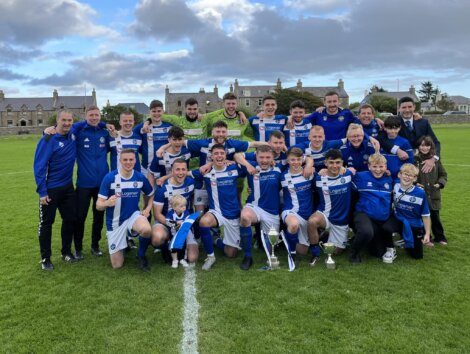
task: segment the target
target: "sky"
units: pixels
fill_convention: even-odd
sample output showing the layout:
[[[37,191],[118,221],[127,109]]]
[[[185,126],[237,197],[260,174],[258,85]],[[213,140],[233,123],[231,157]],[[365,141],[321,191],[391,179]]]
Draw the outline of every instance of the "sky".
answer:
[[[164,99],[164,89],[167,84],[171,92],[197,92],[201,87],[210,92],[217,83],[221,97],[236,77],[241,85],[274,84],[279,76],[285,87],[294,86],[299,77],[305,86],[336,86],[339,79],[343,79],[351,102],[361,101],[365,91],[376,84],[389,91],[406,90],[412,85],[419,89],[422,82],[430,80],[447,94],[470,97],[470,0],[284,0],[270,1],[234,0],[119,0],[109,1],[87,0],[2,0],[0,4],[0,87],[6,97],[51,96],[54,88],[62,95],[79,95],[96,88],[99,105],[129,102],[149,102],[153,99]]]

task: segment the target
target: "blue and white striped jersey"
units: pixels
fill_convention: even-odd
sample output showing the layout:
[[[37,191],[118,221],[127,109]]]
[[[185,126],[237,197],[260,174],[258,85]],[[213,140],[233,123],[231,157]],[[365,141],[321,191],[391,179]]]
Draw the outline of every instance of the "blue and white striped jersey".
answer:
[[[152,187],[146,177],[141,173],[134,170],[132,176],[128,179],[123,178],[120,174],[118,170],[114,170],[106,175],[102,181],[98,196],[106,200],[110,197],[114,195],[118,196],[115,206],[106,208],[106,223],[108,231],[112,231],[119,227],[123,222],[131,217],[134,212],[139,210],[139,204],[141,191],[148,196],[152,196],[154,192]]]
[[[287,117],[283,115],[275,115],[274,118],[264,119],[256,116],[250,117],[249,121],[252,127],[254,133],[254,137],[256,141],[262,141],[267,142],[272,131],[278,130],[282,132],[287,121]]]
[[[140,133],[143,126],[143,123],[138,124],[133,130],[142,137],[142,167],[147,169],[150,165],[155,156],[156,151],[163,145],[168,144],[168,132],[172,125],[166,122],[162,122],[157,125],[151,125],[152,132],[146,133]]]
[[[194,179],[190,177],[186,177],[184,181],[181,185],[176,185],[171,183],[171,178],[165,181],[162,186],[158,186],[155,193],[154,201],[154,205],[162,205],[162,214],[165,215],[169,210],[169,200],[175,195],[181,195],[186,198],[187,202],[187,209],[191,210],[192,201],[195,187],[194,184],[195,183]]]
[[[135,151],[136,163],[134,169],[140,172],[141,170],[140,160],[139,153],[141,150],[142,143],[142,139],[141,135],[133,131],[130,136],[124,136],[120,134],[115,138],[110,136],[109,140],[110,152],[110,162],[111,170],[115,170],[121,168],[119,160],[122,149],[132,149]]]
[[[394,210],[395,214],[407,220],[412,228],[420,228],[424,227],[422,219],[423,216],[430,216],[429,208],[425,191],[419,187],[413,186],[408,190],[403,190],[400,185],[400,183],[396,183],[393,190]]]
[[[285,143],[287,147],[289,147],[303,143],[308,141],[309,134],[311,129],[312,125],[308,120],[304,119],[299,123],[295,123],[292,129],[288,129],[286,125],[283,131],[285,138]]]
[[[212,162],[210,149],[215,145],[214,139],[210,138],[209,139],[189,140],[186,141],[186,146],[192,154],[192,156],[199,156],[200,167],[204,165],[208,162]],[[231,139],[227,139],[224,144],[226,155],[227,160],[233,160],[233,157],[236,152],[244,152],[248,150],[249,146],[249,142]]]
[[[167,151],[164,152],[162,158],[156,157],[154,158],[148,169],[149,172],[153,174],[155,178],[159,178],[163,176],[171,174],[171,169],[173,162],[177,159],[184,159],[187,163],[189,169],[189,161],[192,156],[190,152],[187,148],[183,147],[178,153],[172,154]]]
[[[284,201],[283,210],[289,210],[295,212],[303,218],[307,220],[313,212],[313,191],[314,185],[313,176],[307,179],[301,174],[291,174],[288,170],[282,174],[281,183],[283,190],[283,197]]]

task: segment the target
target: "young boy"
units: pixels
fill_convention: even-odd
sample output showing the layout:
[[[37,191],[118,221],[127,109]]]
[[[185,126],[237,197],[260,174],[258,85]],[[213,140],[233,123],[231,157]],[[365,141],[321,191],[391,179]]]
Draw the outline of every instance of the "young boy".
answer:
[[[385,120],[384,127],[387,136],[386,141],[391,144],[395,147],[400,149],[404,151],[408,154],[408,159],[402,161],[396,154],[386,153],[382,149],[382,153],[387,160],[387,165],[392,177],[392,178],[396,178],[401,166],[405,163],[413,163],[413,150],[408,140],[403,137],[398,135],[401,128],[401,118],[398,116],[390,116]]]
[[[170,229],[172,238],[174,238],[181,225],[186,218],[189,214],[189,210],[187,208],[187,200],[184,196],[180,195],[174,195],[169,201],[171,207],[166,215],[166,224]],[[177,268],[179,263],[181,263],[183,267],[187,267],[188,263],[184,259],[183,249],[171,248],[172,265],[170,266],[173,268]],[[188,235],[188,238],[193,236],[191,230]]]
[[[359,194],[359,199],[355,207],[354,219],[355,231],[355,238],[351,248],[350,263],[361,263],[360,252],[367,246],[369,246],[371,254],[378,257],[382,257],[383,263],[392,263],[396,257],[396,253],[393,244],[392,233],[397,230],[393,227],[397,224],[392,219],[390,222],[391,200],[391,196],[393,185],[392,178],[386,175],[387,166],[387,162],[384,156],[379,154],[374,154],[369,157],[369,171],[357,172],[353,178],[353,187]]]
[[[289,169],[283,173],[281,180],[281,185],[283,189],[284,204],[283,207],[282,218],[287,227],[286,233],[286,237],[288,244],[289,252],[296,255],[296,249],[299,248],[300,252],[305,254],[309,244],[307,229],[307,221],[313,212],[313,176],[307,178],[302,175],[303,170],[302,166],[303,154],[301,149],[294,147],[289,150],[287,157]]]
[[[299,100],[294,100],[290,105],[290,116],[292,119],[293,126],[290,128],[286,125],[284,128],[285,141],[287,147],[291,147],[308,141],[309,134],[312,124],[304,120],[305,112],[305,105],[303,101]]]
[[[393,191],[394,216],[403,224],[402,232],[402,236],[405,241],[405,247],[409,255],[415,259],[423,259],[423,243],[428,243],[430,240],[430,231],[431,227],[430,214],[426,194],[424,190],[414,185],[418,175],[418,168],[411,164],[406,163],[402,165],[398,174],[399,179],[399,183],[395,184]]]
[[[319,239],[318,228],[329,229],[329,235],[328,242],[333,243],[336,247],[336,254],[343,253],[347,241],[349,228],[348,223],[351,201],[352,177],[352,172],[348,170],[341,174],[343,163],[341,151],[334,149],[327,152],[325,156],[325,162],[327,170],[326,176],[315,175],[315,180],[316,188],[320,202],[317,211],[308,219],[308,230],[310,242],[310,248],[312,255],[310,265],[314,266],[317,262],[319,258],[319,250],[318,245]]]

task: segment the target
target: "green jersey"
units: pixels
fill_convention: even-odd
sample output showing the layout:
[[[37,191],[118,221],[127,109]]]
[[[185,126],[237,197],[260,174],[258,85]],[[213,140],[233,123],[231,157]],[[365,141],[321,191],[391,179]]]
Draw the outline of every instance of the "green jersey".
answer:
[[[211,135],[209,133],[208,135],[207,120],[205,116],[201,120],[187,121],[186,116],[166,115],[162,115],[162,121],[166,122],[184,129],[185,139],[201,139],[206,138]]]
[[[238,113],[235,117],[232,118],[226,117],[224,108],[216,111],[212,112],[206,114],[204,119],[207,119],[208,130],[210,134],[214,123],[220,120],[225,122],[228,127],[228,134],[229,138],[233,139],[251,141],[253,140],[253,132],[251,126],[248,121],[244,124],[241,123]]]

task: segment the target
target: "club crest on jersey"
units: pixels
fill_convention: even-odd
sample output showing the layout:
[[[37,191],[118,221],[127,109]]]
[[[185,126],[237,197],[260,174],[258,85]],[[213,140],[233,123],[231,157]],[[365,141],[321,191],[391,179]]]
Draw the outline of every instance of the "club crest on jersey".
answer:
[[[111,250],[115,250],[116,246],[114,243],[112,244],[111,244],[110,248]]]
[[[133,144],[136,145],[137,145],[137,140],[135,139],[133,139]]]
[[[133,183],[133,187],[136,188],[138,187],[138,182],[136,181]]]
[[[184,191],[187,193],[188,191],[189,193],[189,187],[186,187]]]
[[[121,145],[121,141],[119,140],[117,140],[116,143],[117,145]]]
[[[340,121],[340,122],[344,121],[345,117],[344,119],[344,116],[340,116],[338,117],[338,121]]]
[[[388,183],[385,183],[384,185],[385,189],[389,189],[389,187],[390,187]]]
[[[325,115],[323,118],[323,121],[327,121],[327,117]]]
[[[340,181],[343,185],[346,181],[345,178],[342,177],[340,180]]]
[[[368,160],[369,156],[368,154],[364,154],[363,157],[364,160]]]
[[[228,173],[228,176],[232,176],[233,172],[232,171],[228,171],[227,175]]]
[[[71,134],[71,140],[74,141],[76,140],[76,136],[73,134]]]
[[[411,198],[410,196],[410,202],[413,203],[416,201],[416,198],[412,196]]]
[[[63,142],[59,142],[59,144],[58,144],[60,148],[64,147],[64,143]]]
[[[372,182],[367,182],[367,186],[370,187],[372,186]]]
[[[103,143],[105,142],[105,137],[100,137],[100,142]]]
[[[167,128],[164,128],[162,129],[165,134],[167,132]]]

